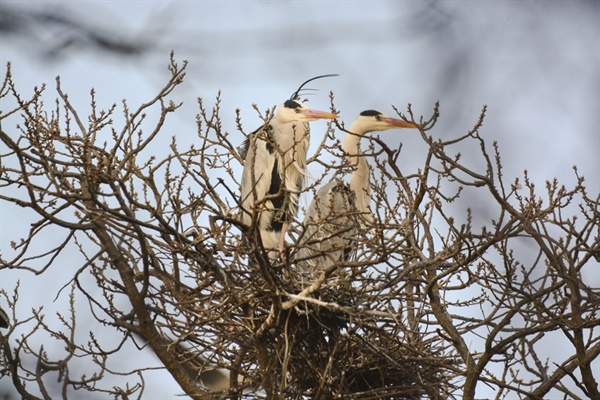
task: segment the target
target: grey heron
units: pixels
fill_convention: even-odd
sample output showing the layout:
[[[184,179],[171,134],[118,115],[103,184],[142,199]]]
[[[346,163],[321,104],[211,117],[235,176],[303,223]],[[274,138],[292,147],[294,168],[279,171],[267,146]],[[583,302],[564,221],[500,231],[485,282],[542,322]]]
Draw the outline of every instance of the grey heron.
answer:
[[[369,165],[360,148],[360,140],[366,133],[399,128],[417,128],[415,124],[399,119],[395,119],[373,109],[361,112],[348,129],[342,148],[352,171],[348,184],[338,176],[319,189],[307,210],[303,224],[303,231],[298,243],[299,249],[295,257],[302,273],[308,273],[311,279],[339,262],[351,260],[355,252],[352,245],[353,239],[361,226],[370,223],[373,219],[369,206],[370,200],[370,192]]]
[[[269,257],[273,259],[283,252],[288,224],[297,214],[299,193],[305,187],[307,154],[309,143],[309,122],[321,119],[337,119],[337,114],[311,109],[299,99],[299,93],[307,83],[316,79],[337,75],[321,75],[306,81],[292,94],[291,98],[279,106],[273,118],[264,126],[250,134],[242,146],[240,153],[244,161],[241,188],[241,222],[249,227],[255,220],[264,248],[269,250]]]

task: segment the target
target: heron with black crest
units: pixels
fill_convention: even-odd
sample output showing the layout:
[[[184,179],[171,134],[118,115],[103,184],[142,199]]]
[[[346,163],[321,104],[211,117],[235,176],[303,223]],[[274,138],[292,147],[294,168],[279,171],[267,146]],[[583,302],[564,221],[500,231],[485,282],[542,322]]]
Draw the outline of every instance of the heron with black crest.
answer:
[[[401,128],[418,128],[413,123],[391,117],[375,110],[364,110],[347,129],[342,148],[347,160],[347,166],[352,170],[348,183],[337,173],[331,181],[319,189],[307,210],[303,224],[303,231],[298,243],[299,249],[295,257],[303,272],[308,272],[313,276],[333,267],[341,261],[349,261],[354,257],[356,250],[354,239],[360,227],[374,221],[369,207],[370,199],[370,171],[368,163],[360,147],[360,140],[366,133]]]
[[[305,85],[314,80],[338,75],[336,73],[314,77],[306,81],[293,93],[291,97],[278,107],[272,119],[266,124],[249,135],[242,146],[240,154],[244,161],[244,165],[242,177],[240,202],[241,208],[241,222],[250,227],[255,226],[260,234],[263,247],[269,251],[269,257],[272,261],[284,253],[285,235],[289,222],[297,215],[299,194],[304,189],[307,172],[307,153],[310,141],[310,133],[309,122],[321,119],[337,119],[337,114],[311,109],[301,101],[299,96]]]

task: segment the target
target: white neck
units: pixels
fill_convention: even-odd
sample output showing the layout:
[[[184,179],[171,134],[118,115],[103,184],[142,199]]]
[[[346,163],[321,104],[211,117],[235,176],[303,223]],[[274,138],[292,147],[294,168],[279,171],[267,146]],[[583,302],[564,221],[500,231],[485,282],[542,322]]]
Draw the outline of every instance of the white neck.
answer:
[[[353,133],[347,133],[343,145],[343,150],[348,156],[349,162],[353,169],[350,180],[350,188],[356,193],[357,207],[360,212],[364,212],[370,215],[368,207],[370,200],[370,190],[369,167],[367,162],[360,149],[360,140],[366,132],[360,124],[353,123],[348,130]]]
[[[309,126],[307,122],[299,121],[294,121],[283,123],[275,119],[271,124],[273,128],[275,142],[278,144],[280,153],[288,153],[292,147],[297,146],[297,144],[308,139],[309,131]]]

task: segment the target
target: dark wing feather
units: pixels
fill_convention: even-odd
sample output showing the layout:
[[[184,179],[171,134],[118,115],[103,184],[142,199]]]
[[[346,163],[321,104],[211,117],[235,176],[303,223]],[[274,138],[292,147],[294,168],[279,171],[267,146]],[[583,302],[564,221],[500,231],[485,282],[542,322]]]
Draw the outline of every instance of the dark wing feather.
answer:
[[[273,207],[277,211],[273,213],[270,224],[271,231],[281,231],[284,222],[287,214],[283,208],[285,197],[285,191],[279,195],[281,187],[282,183],[281,175],[279,171],[278,162],[276,161],[273,167],[271,177],[271,182],[269,190],[268,195],[278,195],[271,200]]]
[[[6,313],[1,307],[0,310],[0,328],[8,328],[10,324],[10,319]]]
[[[245,162],[248,154],[250,143],[250,138],[257,135],[262,131],[266,131],[267,137],[271,138],[273,129],[270,124],[266,124],[258,128],[247,136],[243,141],[241,145],[237,149],[240,156]],[[269,143],[267,148],[272,152],[272,147]]]

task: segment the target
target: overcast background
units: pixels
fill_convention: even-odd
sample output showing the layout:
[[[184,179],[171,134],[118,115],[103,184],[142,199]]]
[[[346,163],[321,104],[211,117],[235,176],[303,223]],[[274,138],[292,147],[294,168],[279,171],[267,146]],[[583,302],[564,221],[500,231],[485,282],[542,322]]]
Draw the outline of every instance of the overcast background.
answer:
[[[391,103],[403,110],[410,101],[416,114],[430,116],[435,100],[441,103],[441,120],[431,133],[436,137],[455,137],[468,131],[477,119],[483,103],[488,105],[488,116],[480,133],[490,142],[498,140],[503,157],[505,178],[508,183],[527,170],[539,189],[554,176],[567,186],[574,185],[573,164],[586,177],[588,194],[594,198],[600,187],[600,7],[597,1],[476,1],[294,2],[239,1],[23,2],[0,2],[0,67],[3,76],[7,60],[12,62],[14,80],[24,96],[32,93],[33,86],[48,83],[46,98],[49,109],[56,95],[54,79],[58,75],[75,108],[87,116],[90,88],[96,88],[98,105],[105,108],[126,98],[132,108],[154,96],[168,78],[167,65],[170,51],[174,49],[177,59],[190,61],[186,80],[171,97],[184,103],[156,143],[158,152],[167,147],[173,134],[183,146],[195,140],[196,97],[201,97],[211,106],[219,89],[222,93],[221,113],[226,131],[235,132],[234,109],[241,108],[247,132],[261,123],[251,105],[266,109],[289,97],[301,82],[315,75],[337,72],[341,76],[310,84],[322,91],[310,98],[311,107],[327,110],[329,90],[333,90],[343,120],[350,122],[359,111],[372,108],[391,114]],[[27,316],[33,306],[45,305],[51,311],[56,289],[67,283],[56,271],[56,282],[40,281],[18,272],[2,270],[0,274],[2,288],[10,292],[20,278],[22,295],[18,312]],[[29,227],[27,212],[0,203],[0,244],[4,258],[10,258],[9,242],[25,235]],[[420,167],[424,149],[420,139],[405,133],[389,136],[390,144],[404,143],[402,167],[408,171]],[[167,374],[148,381],[149,389],[144,398],[168,398],[179,391]],[[476,197],[464,200],[483,219],[487,218],[486,207]],[[145,357],[137,353],[122,363],[157,363],[150,354]],[[313,143],[317,143],[326,125],[313,124]],[[0,396],[11,392],[9,380],[0,379]],[[600,268],[590,278],[600,287]],[[478,396],[493,396],[480,386]],[[1,126],[11,134],[15,124]],[[0,104],[5,111],[10,105]]]

